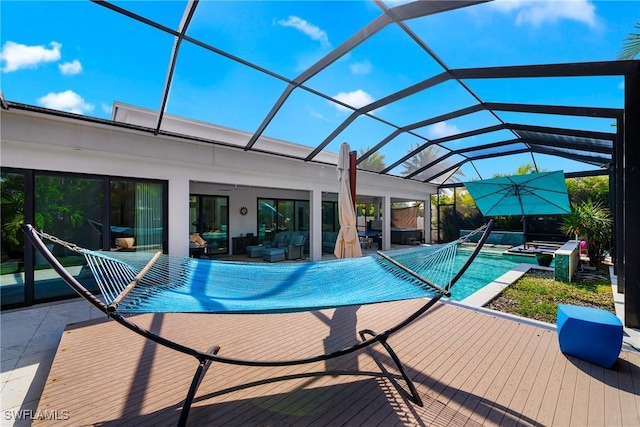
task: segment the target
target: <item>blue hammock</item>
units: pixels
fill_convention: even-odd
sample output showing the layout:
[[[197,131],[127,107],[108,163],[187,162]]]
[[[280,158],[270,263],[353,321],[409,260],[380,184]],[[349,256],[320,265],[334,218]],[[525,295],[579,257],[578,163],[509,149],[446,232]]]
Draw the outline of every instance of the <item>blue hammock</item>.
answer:
[[[420,406],[424,405],[416,388],[399,358],[388,342],[388,338],[422,316],[442,298],[457,281],[475,258],[487,239],[493,225],[492,220],[486,226],[456,242],[441,246],[391,252],[391,256],[380,252],[373,256],[343,260],[273,265],[231,262],[218,262],[141,253],[98,252],[86,250],[52,236],[36,232],[31,225],[25,224],[22,228],[28,239],[70,287],[91,304],[128,329],[156,343],[181,353],[195,357],[199,362],[183,405],[178,425],[184,427],[197,389],[211,362],[245,366],[287,366],[318,362],[346,355],[379,343],[386,349],[408,386],[414,402]],[[363,329],[358,332],[362,341],[332,352],[298,359],[278,361],[237,359],[219,355],[220,347],[214,344],[205,352],[161,336],[138,325],[126,314],[148,312],[207,312],[211,313],[297,311],[425,297],[424,304],[397,324],[380,333],[370,329]],[[41,236],[84,255],[102,292],[100,298],[91,293],[64,268],[42,241]],[[455,257],[459,243],[483,231],[478,244],[464,263]]]
[[[119,313],[179,312],[236,313],[309,310],[351,305],[367,304],[416,298],[431,298],[445,289],[455,274],[453,261],[457,244],[449,244],[444,246],[428,247],[348,259],[318,262],[267,264],[247,262],[213,261],[148,253],[79,251],[86,257],[107,306],[116,301],[130,283],[135,282],[135,286],[116,304]]]

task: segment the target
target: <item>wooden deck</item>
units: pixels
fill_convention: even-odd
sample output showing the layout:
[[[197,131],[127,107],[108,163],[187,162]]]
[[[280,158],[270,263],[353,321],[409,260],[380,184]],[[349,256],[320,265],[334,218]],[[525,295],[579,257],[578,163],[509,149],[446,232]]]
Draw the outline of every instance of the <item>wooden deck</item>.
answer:
[[[556,332],[449,304],[439,304],[389,341],[405,364],[423,400],[423,408],[413,404],[405,384],[382,345],[361,352],[324,362],[288,367],[268,368],[213,364],[200,386],[189,417],[189,425],[259,426],[282,425],[382,425],[477,426],[481,425],[640,426],[640,355],[624,351],[611,371],[564,355],[559,351]],[[58,420],[35,421],[34,425],[115,425],[120,426],[175,425],[197,363],[194,359],[145,340],[110,320],[68,325],[61,341],[37,410],[58,413]],[[319,354],[355,342],[359,328],[384,330],[422,303],[411,301],[302,313],[271,315],[210,315],[164,314],[135,316],[137,324],[204,351],[212,344],[221,345],[221,355],[242,358],[279,360]]]

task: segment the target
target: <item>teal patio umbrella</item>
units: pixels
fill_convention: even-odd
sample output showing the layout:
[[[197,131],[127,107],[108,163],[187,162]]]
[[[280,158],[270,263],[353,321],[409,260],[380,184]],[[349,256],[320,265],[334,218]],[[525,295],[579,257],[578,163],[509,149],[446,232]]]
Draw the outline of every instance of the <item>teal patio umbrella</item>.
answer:
[[[501,177],[465,183],[465,186],[474,200],[478,208],[484,216],[500,216],[521,215],[523,219],[524,244],[526,248],[526,224],[525,219],[526,215],[566,214],[571,212],[563,170],[530,174]]]

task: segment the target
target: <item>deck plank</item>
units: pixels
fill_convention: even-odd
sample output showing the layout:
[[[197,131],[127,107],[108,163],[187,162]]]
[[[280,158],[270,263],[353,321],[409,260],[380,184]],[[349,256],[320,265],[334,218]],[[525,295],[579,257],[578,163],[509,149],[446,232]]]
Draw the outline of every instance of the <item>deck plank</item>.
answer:
[[[590,374],[591,378],[589,382],[589,390],[588,405],[587,409],[588,413],[588,424],[605,426],[605,420],[604,416],[605,412],[605,385],[604,381],[605,369],[601,367],[591,364],[590,366],[591,370]]]
[[[617,370],[611,370],[607,369],[604,373],[604,382],[605,386],[604,399],[605,399],[604,410],[605,426],[618,426],[622,425],[621,405],[620,400],[620,394],[618,390],[618,374]]]
[[[590,402],[590,377],[587,375],[579,375],[582,373],[589,373],[590,371],[591,364],[587,362],[579,360],[576,360],[576,366],[577,370],[575,382],[575,386],[576,390],[573,397],[573,402],[571,406],[571,412],[570,425],[577,427],[583,426],[588,424],[589,405],[593,403],[597,404],[597,402]]]
[[[417,388],[425,406],[416,405],[389,354],[380,344],[336,359],[286,367],[252,367],[213,363],[197,392],[189,418],[189,425],[261,426],[268,425],[318,426],[333,425],[460,425],[638,425],[640,421],[640,354],[624,352],[612,370],[603,369],[561,354],[555,332],[486,312],[468,309],[455,304],[439,303],[428,313],[389,339]],[[197,363],[196,359],[152,343],[108,319],[68,325],[61,340],[38,410],[68,410],[69,420],[34,421],[34,425],[74,426],[79,425],[132,426],[175,425]],[[133,317],[139,325],[203,351],[214,343],[221,345],[220,355],[237,358],[276,360],[305,357],[337,350],[358,341],[357,331],[366,327],[384,331],[425,302],[417,300],[321,311],[272,315],[215,315],[169,314],[142,315]]]
[[[532,332],[519,323],[516,334],[520,336],[515,341],[509,344],[514,344],[505,353],[499,366],[497,366],[497,373],[492,377],[490,382],[483,379],[482,405],[477,407],[472,417],[478,422],[484,424],[491,424],[494,420],[487,417],[494,412],[493,410],[495,406],[499,406],[502,411],[509,410],[497,400],[503,388],[509,379],[510,373],[514,368],[517,361],[526,347],[530,339]]]
[[[553,367],[550,373],[546,388],[544,391],[542,402],[536,419],[543,425],[553,425],[555,412],[558,405],[558,397],[559,397],[565,370],[568,364],[567,359],[560,351],[558,347],[553,363]]]
[[[640,425],[640,417],[638,411],[638,390],[634,389],[634,380],[632,376],[635,370],[636,373],[638,365],[632,363],[633,359],[625,351],[616,363],[618,370],[618,387],[620,391],[620,397],[622,416],[622,424],[626,426],[636,426]]]
[[[496,400],[496,403],[486,418],[492,420],[495,425],[499,425],[503,424],[510,425],[516,424],[520,418],[519,413],[523,405],[514,405],[514,399],[518,393],[532,358],[535,353],[542,339],[541,331],[537,331],[532,330],[528,343],[519,357],[515,360],[501,391]],[[508,410],[502,409],[507,407]]]
[[[508,342],[515,332],[517,328],[517,323],[497,321],[492,328],[494,332],[486,345],[482,347],[482,352],[473,359],[479,362],[477,365],[470,365],[471,371],[461,370],[460,375],[464,381],[457,391],[449,404],[458,410],[463,415],[470,416],[482,399],[471,391],[478,393],[482,390],[481,381],[488,380],[492,372],[497,372],[497,368],[498,364],[497,359],[504,351],[504,345]]]
[[[512,397],[508,406],[515,414],[519,414],[519,416],[513,416],[505,417],[501,423],[503,426],[529,425],[533,424],[524,416],[524,409],[538,377],[543,360],[550,343],[557,335],[551,331],[540,329],[531,341],[532,347],[530,351],[530,357],[523,357],[518,365],[521,365],[521,374],[514,370],[510,376],[517,378],[520,374],[520,380],[513,384]],[[504,390],[509,390],[506,386]]]
[[[521,421],[526,424],[531,424],[531,420],[535,419],[540,410],[544,396],[547,391],[547,387],[550,382],[555,360],[560,355],[556,333],[552,331],[546,331],[549,336],[548,344],[544,353],[540,359],[540,366],[524,406],[521,413]]]
[[[577,366],[579,360],[571,356],[568,356],[565,365],[564,375],[563,375],[554,414],[553,425],[569,426],[571,423],[571,418],[575,396],[584,392],[576,387],[579,370]]]
[[[622,363],[627,363],[630,369],[631,376],[633,387],[633,395],[635,396],[636,410],[635,412],[636,416],[637,424],[640,425],[640,353],[638,352],[630,353],[632,352],[624,352],[621,359],[625,362]]]

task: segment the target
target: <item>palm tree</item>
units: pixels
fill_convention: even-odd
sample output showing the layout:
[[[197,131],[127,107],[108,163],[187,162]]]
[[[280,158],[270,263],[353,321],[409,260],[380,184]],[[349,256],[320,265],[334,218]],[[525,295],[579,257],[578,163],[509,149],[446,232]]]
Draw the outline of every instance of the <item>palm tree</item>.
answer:
[[[631,60],[640,54],[640,33],[630,33],[628,37],[625,39],[625,43],[622,49],[618,55],[618,60]],[[635,26],[636,29],[640,30],[640,21]]]
[[[598,267],[604,258],[604,253],[608,246],[612,231],[612,221],[610,210],[601,203],[588,200],[578,203],[572,203],[572,210],[570,214],[563,216],[561,229],[565,234],[572,236],[577,233],[579,237],[585,239],[587,243],[587,248],[590,265]]]
[[[385,155],[378,152],[376,152],[361,162],[358,166],[361,169],[369,171],[379,172],[386,168],[385,160]],[[362,156],[370,150],[370,146],[365,148],[360,148],[359,153],[360,158]]]
[[[402,175],[408,175],[424,166],[433,162],[444,156],[444,149],[441,147],[436,145],[432,145],[417,153],[403,163],[404,171],[401,172]],[[433,175],[433,171],[425,170],[416,175],[414,178],[424,180],[428,179]],[[460,181],[460,178],[464,176],[464,172],[458,168],[451,176],[448,180],[453,181]],[[445,169],[453,163],[445,161],[437,165]],[[420,146],[417,142],[416,145],[409,148],[407,152],[412,152]]]
[[[537,170],[535,166],[531,163],[526,163],[519,166],[514,173],[494,173],[493,176],[494,178],[515,175],[523,175],[540,172],[546,172],[546,169]]]

